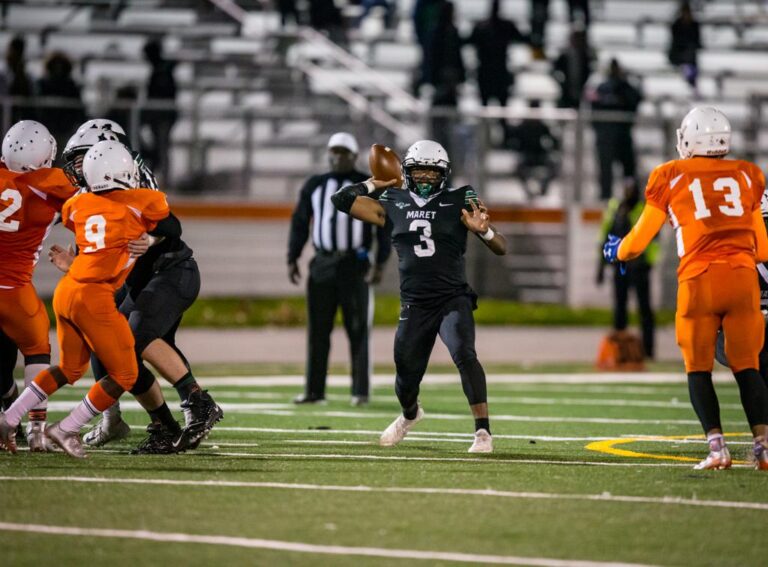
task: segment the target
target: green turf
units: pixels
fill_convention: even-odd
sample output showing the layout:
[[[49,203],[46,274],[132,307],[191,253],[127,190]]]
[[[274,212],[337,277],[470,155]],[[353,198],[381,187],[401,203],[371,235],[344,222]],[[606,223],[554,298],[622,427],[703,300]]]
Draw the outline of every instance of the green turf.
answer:
[[[302,326],[306,324],[306,305],[304,297],[281,297],[259,298],[200,298],[184,313],[184,327],[248,328],[268,325],[283,327]],[[506,300],[482,298],[474,315],[478,325],[532,325],[555,326],[593,326],[608,327],[614,322],[611,310],[603,308],[570,308],[563,305],[523,303]],[[397,296],[387,295],[376,295],[374,322],[378,325],[397,325],[399,313],[399,300]],[[674,312],[670,310],[659,310],[656,314],[656,324],[665,325],[674,323]],[[54,320],[49,299],[46,304],[53,324]],[[637,324],[637,319],[634,313],[630,315],[630,323]],[[341,323],[340,317],[336,324]]]
[[[85,463],[60,454],[0,456],[0,475],[24,480],[5,480],[0,495],[0,522],[241,537],[313,544],[593,561],[614,561],[661,565],[765,565],[763,537],[767,511],[653,502],[588,501],[559,497],[547,499],[468,494],[306,490],[294,485],[393,488],[471,489],[566,495],[607,495],[768,503],[767,476],[744,467],[722,472],[694,472],[689,463],[613,456],[585,449],[597,437],[698,435],[699,431],[684,383],[672,384],[490,384],[489,391],[496,451],[488,456],[467,454],[472,426],[459,384],[430,384],[428,378],[421,397],[428,416],[405,442],[392,450],[377,446],[377,436],[398,412],[391,387],[377,387],[371,406],[361,409],[349,407],[347,388],[330,388],[328,405],[295,407],[289,402],[299,387],[233,386],[209,381],[210,390],[225,407],[226,418],[197,452],[165,457],[134,457],[125,453],[142,438],[143,415],[128,405],[124,415],[136,428],[129,439],[104,450],[93,450]],[[226,564],[273,565],[391,565],[395,559],[325,555],[192,543],[169,543],[0,531],[7,565],[37,565],[46,558],[61,566],[108,562],[112,565],[162,564],[197,565]],[[288,487],[237,487],[31,481],[35,477],[89,477],[285,483]],[[703,457],[703,442],[640,440],[620,447],[660,456]],[[734,434],[747,431],[735,386],[726,384],[718,387],[725,427]],[[54,396],[53,402],[76,402],[86,389],[68,388]],[[741,459],[749,448],[749,436],[732,437],[734,457]],[[598,463],[628,463],[627,467],[602,466]],[[450,564],[436,561],[408,561],[415,564]],[[166,392],[176,408],[175,392]]]

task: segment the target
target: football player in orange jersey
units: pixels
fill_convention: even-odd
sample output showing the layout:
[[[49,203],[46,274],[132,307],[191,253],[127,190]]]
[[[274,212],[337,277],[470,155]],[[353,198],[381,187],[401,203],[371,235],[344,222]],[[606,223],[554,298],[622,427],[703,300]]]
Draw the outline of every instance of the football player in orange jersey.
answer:
[[[29,384],[38,373],[50,365],[49,322],[47,313],[32,283],[32,276],[44,240],[51,229],[65,201],[78,191],[69,182],[62,170],[50,168],[56,153],[56,143],[46,127],[38,122],[27,120],[17,123],[9,129],[2,143],[2,157],[5,168],[0,168],[0,274],[0,330],[8,338],[2,341],[0,356],[3,360],[3,379],[0,390],[7,403],[15,397],[16,388],[12,373],[17,345],[24,356],[25,368],[25,384]],[[27,435],[30,451],[46,451],[49,447],[43,433],[47,416],[47,405],[44,401],[31,408]]]
[[[175,334],[184,312],[196,300],[200,285],[199,271],[191,248],[181,239],[182,229],[180,221],[172,213],[157,224],[150,236],[155,242],[135,263],[125,283],[116,294],[118,309],[128,320],[134,336],[139,375],[131,391],[150,416],[151,422],[147,428],[148,436],[132,453],[145,454],[166,454],[194,448],[223,416],[223,412],[207,391],[200,388],[184,355],[175,343]],[[62,155],[64,170],[74,185],[86,188],[83,172],[83,157],[97,141],[109,140],[125,142],[124,130],[117,124],[100,118],[84,123],[69,141]],[[82,438],[87,445],[100,446],[128,435],[131,429],[122,419],[118,403],[103,413],[99,422]],[[181,429],[167,406],[159,385],[143,360],[150,363],[178,391],[186,425]],[[152,173],[137,153],[132,152],[140,177],[140,188],[158,189]],[[56,266],[66,272],[75,256],[59,247],[53,247],[49,255]],[[98,380],[109,374],[96,356],[91,356],[91,369]]]
[[[694,469],[726,469],[732,465],[730,453],[724,441],[717,397],[711,380],[718,328],[722,326],[725,336],[725,351],[739,388],[743,407],[754,436],[754,451],[757,468],[768,471],[768,389],[758,370],[758,357],[764,341],[764,323],[760,308],[760,292],[756,274],[756,262],[768,261],[768,236],[759,205],[765,188],[765,178],[758,166],[746,161],[723,159],[730,149],[731,126],[725,115],[714,107],[698,107],[687,114],[678,130],[677,148],[681,158],[658,166],[651,174],[646,190],[646,206],[636,225],[624,239],[611,235],[604,248],[604,256],[609,262],[626,261],[639,256],[668,218],[675,231],[679,259],[676,337],[684,358],[691,401],[706,434],[710,452]]]
[[[87,369],[91,351],[95,352],[107,369],[109,375],[95,383],[83,400],[65,419],[48,427],[44,434],[71,456],[82,458],[85,454],[79,435],[80,429],[94,417],[115,403],[118,398],[136,382],[138,370],[134,349],[134,339],[127,321],[117,310],[114,299],[114,291],[123,284],[135,260],[129,252],[128,243],[154,228],[156,224],[170,213],[164,194],[156,191],[139,189],[123,191],[138,185],[138,172],[129,151],[117,141],[104,141],[96,144],[85,155],[83,169],[90,190],[67,201],[62,209],[63,223],[74,232],[80,253],[56,288],[53,301],[60,349],[60,363],[40,372],[29,386],[0,418],[0,445],[12,452],[16,450],[14,432],[24,413],[47,398],[64,385],[76,382]]]

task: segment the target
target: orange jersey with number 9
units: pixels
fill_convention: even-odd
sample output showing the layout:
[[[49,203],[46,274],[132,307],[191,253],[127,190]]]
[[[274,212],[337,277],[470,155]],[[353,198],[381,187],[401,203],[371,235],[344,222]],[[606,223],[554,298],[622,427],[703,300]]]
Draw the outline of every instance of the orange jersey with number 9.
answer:
[[[83,193],[67,201],[61,211],[65,226],[74,232],[79,252],[69,270],[68,276],[81,283],[108,283],[116,289],[123,284],[135,260],[130,257],[127,246],[130,241],[137,239],[145,232],[151,231],[159,221],[168,216],[170,211],[165,196],[162,192],[146,189],[116,190],[103,193]]]
[[[71,185],[61,169],[53,168],[46,168],[26,173],[18,173],[0,167],[0,288],[19,288],[31,282],[34,268],[37,262],[43,241],[50,231],[54,221],[64,202],[76,193],[77,189]]]
[[[759,206],[765,187],[765,176],[755,164],[746,161],[696,157],[687,159],[670,161],[656,168],[651,174],[646,190],[646,203],[667,213],[675,233],[679,259],[678,279],[682,281],[692,278],[706,270],[711,262],[727,262],[733,267],[743,266],[755,269],[755,237],[752,215]]]

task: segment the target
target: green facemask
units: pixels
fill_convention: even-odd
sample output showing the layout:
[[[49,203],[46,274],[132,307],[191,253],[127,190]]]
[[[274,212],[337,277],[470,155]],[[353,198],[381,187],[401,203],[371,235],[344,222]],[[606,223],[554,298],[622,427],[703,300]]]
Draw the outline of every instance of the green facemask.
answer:
[[[432,191],[433,187],[431,183],[417,183],[416,186],[417,190],[417,194],[422,198],[428,198]]]

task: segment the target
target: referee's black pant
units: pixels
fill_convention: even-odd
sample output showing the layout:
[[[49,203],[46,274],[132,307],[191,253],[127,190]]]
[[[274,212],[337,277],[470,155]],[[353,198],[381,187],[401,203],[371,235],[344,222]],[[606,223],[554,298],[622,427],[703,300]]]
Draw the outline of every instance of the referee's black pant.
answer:
[[[317,253],[310,265],[307,295],[308,323],[308,352],[306,374],[306,394],[311,397],[324,397],[326,384],[331,335],[337,310],[341,307],[344,325],[350,344],[352,384],[351,391],[352,396],[368,396],[370,376],[369,357],[369,329],[371,321],[369,287],[365,279],[370,266],[367,260],[357,258],[354,253]]]

